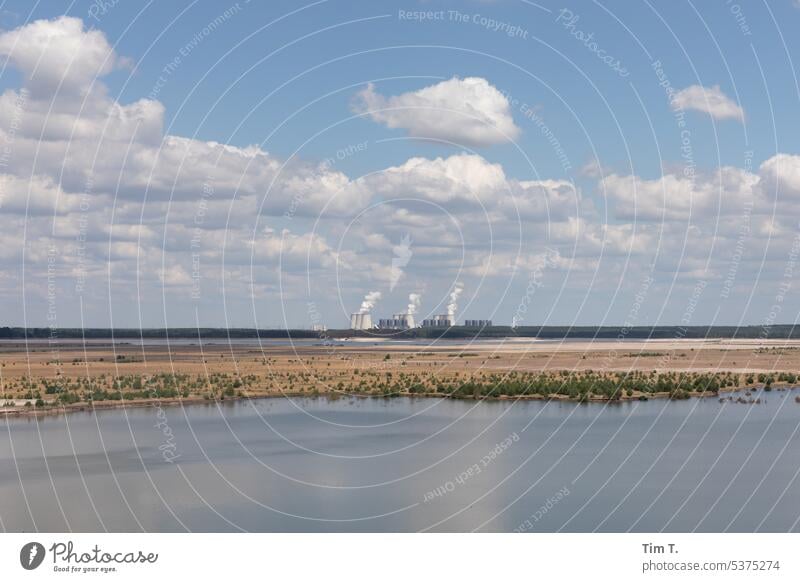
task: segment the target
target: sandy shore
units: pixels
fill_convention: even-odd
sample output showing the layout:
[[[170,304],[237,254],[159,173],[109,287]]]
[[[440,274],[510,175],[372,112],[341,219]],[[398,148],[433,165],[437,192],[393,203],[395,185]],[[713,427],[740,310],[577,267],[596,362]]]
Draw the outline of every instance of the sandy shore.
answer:
[[[532,339],[478,340],[472,341],[450,340],[434,342],[348,341],[327,345],[315,341],[224,344],[218,340],[211,345],[169,344],[162,342],[142,346],[129,343],[92,342],[0,341],[0,383],[4,400],[41,398],[47,406],[42,408],[18,406],[0,409],[7,414],[36,414],[127,406],[167,405],[210,402],[223,398],[229,399],[286,396],[340,395],[345,392],[369,396],[364,380],[414,378],[424,383],[478,380],[514,372],[547,374],[594,371],[609,374],[620,372],[642,372],[731,373],[738,378],[748,375],[800,372],[800,340],[721,340],[543,341]],[[100,388],[113,392],[168,385],[179,393],[148,398],[134,397],[129,400],[82,400],[87,391]],[[81,396],[82,401],[68,404],[55,402],[62,385]],[[642,396],[623,394],[622,399]],[[648,394],[650,398],[668,395]]]

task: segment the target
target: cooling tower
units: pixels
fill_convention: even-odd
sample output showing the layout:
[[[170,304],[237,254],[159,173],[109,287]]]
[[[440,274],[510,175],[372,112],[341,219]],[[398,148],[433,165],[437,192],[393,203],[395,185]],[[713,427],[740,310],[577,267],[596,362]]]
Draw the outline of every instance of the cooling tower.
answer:
[[[362,330],[371,329],[372,325],[371,314],[367,313],[353,313],[351,315],[350,328],[354,330]]]

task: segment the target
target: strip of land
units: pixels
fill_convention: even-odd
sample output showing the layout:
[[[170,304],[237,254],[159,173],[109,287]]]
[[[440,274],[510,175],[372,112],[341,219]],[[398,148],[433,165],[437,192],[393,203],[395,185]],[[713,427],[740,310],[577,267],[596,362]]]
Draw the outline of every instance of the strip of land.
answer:
[[[756,390],[793,390],[800,376],[800,340],[699,340],[571,341],[559,342],[518,339],[414,341],[404,342],[359,338],[345,341],[209,342],[129,342],[52,340],[0,341],[0,412],[7,414],[40,414],[111,406],[184,403],[282,396],[401,396],[504,399],[530,398],[593,401],[714,396],[739,390],[752,392],[739,401],[757,402]]]
[[[48,328],[0,327],[0,339],[49,340],[53,338],[86,340],[91,339],[159,339],[220,340],[241,339],[304,339],[325,338],[339,339],[354,338],[425,338],[429,339],[510,338],[565,339],[609,339],[613,340],[636,339],[701,339],[748,339],[763,340],[800,339],[800,326],[784,324],[749,326],[560,326],[556,325],[538,326],[519,325],[514,327],[499,325],[476,327],[457,325],[450,327],[419,327],[401,331],[388,329],[353,330],[349,329],[329,329],[322,331],[307,329],[206,328]]]

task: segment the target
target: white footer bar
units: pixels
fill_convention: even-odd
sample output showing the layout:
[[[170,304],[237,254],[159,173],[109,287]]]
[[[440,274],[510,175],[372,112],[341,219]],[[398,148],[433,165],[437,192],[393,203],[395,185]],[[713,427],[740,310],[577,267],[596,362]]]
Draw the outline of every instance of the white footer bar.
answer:
[[[513,580],[648,580],[800,580],[798,534],[198,534],[15,534],[0,534],[0,573],[4,580],[38,580],[51,579],[159,580],[196,575],[202,579],[234,580],[236,576],[258,575],[265,580],[385,581],[412,582],[437,579],[462,581]]]

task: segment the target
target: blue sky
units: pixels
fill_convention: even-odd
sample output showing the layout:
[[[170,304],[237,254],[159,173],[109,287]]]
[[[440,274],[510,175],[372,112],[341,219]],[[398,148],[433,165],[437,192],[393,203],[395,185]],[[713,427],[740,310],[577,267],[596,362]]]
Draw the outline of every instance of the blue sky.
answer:
[[[798,48],[791,27],[780,38],[771,17],[788,24],[800,17],[790,1],[765,4],[771,10],[743,7],[751,36],[744,36],[726,3],[653,3],[611,2],[604,6],[636,34],[635,38],[593,1],[551,5],[550,13],[516,1],[461,1],[449,2],[324,2],[269,25],[302,4],[294,2],[240,3],[242,10],[198,45],[159,95],[166,108],[165,118],[173,133],[246,145],[260,142],[307,97],[338,92],[298,118],[291,128],[267,141],[268,150],[289,153],[305,138],[347,112],[352,92],[342,88],[380,78],[400,78],[386,84],[387,92],[397,93],[422,87],[428,79],[474,76],[486,78],[502,91],[538,108],[559,126],[559,137],[582,163],[594,155],[573,115],[561,101],[567,101],[599,150],[607,153],[609,163],[629,164],[623,141],[635,152],[645,151],[633,158],[653,176],[661,170],[649,131],[637,131],[649,116],[666,153],[679,143],[663,89],[654,82],[653,59],[664,63],[674,87],[718,84],[753,116],[748,125],[719,123],[696,116],[692,121],[698,160],[706,165],[741,163],[745,147],[761,154],[754,161],[764,160],[775,150],[775,140],[787,150],[798,150],[800,139],[789,123],[774,125],[771,118],[798,120],[796,78],[785,51],[794,56]],[[148,94],[165,64],[203,27],[224,12],[227,3],[156,3],[142,12],[143,3],[120,2],[97,22],[86,18],[117,44],[117,52],[136,60],[136,74],[120,71],[107,83],[123,102]],[[580,17],[578,29],[594,35],[608,53],[619,57],[632,75],[621,80],[565,29],[554,23],[564,6]],[[512,38],[471,23],[463,24],[450,20],[450,11],[502,20],[528,30],[528,39]],[[347,126],[321,137],[306,147],[307,156],[323,156],[354,128]],[[398,12],[416,10],[445,11],[445,21],[421,22],[398,21]],[[543,144],[530,130],[521,137],[519,145],[534,153]],[[375,140],[387,134],[365,121],[355,131]],[[296,75],[305,75],[262,103],[265,94]],[[559,165],[540,154],[543,174],[559,172]],[[42,3],[35,17],[53,17],[53,3]],[[90,3],[76,3],[70,14],[85,17]],[[243,111],[252,114],[246,126],[231,134]],[[412,145],[386,162],[394,162],[418,152]],[[485,154],[505,162],[512,148]],[[333,58],[341,60],[311,72],[305,71]],[[289,47],[284,46],[304,35],[312,35]],[[646,111],[639,104],[634,89],[641,95]],[[527,169],[519,163],[520,176]]]
[[[175,325],[344,326],[367,292],[381,292],[373,317],[404,310],[411,292],[423,295],[418,317],[443,310],[455,285],[464,285],[457,316],[527,324],[759,324],[772,321],[773,304],[781,304],[775,323],[795,320],[799,302],[781,286],[792,282],[800,160],[796,31],[800,10],[793,2],[525,2],[514,0],[371,2],[95,2],[5,2],[2,6],[2,132],[13,136],[2,209],[10,248],[3,256],[0,300],[11,324],[43,325],[54,303],[59,325]],[[76,47],[64,69],[39,65],[59,62]],[[29,86],[34,88],[20,108],[15,98]],[[48,288],[48,275],[57,281],[56,298]],[[102,152],[91,161],[78,152]],[[93,177],[89,204],[85,183]],[[52,246],[61,252],[47,263]]]

